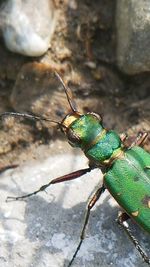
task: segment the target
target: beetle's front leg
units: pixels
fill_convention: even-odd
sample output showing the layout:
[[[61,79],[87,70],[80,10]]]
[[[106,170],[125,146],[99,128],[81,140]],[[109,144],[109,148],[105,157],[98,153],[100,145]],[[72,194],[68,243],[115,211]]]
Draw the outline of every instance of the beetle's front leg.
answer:
[[[150,260],[147,255],[146,253],[140,245],[138,241],[132,233],[127,222],[127,220],[131,217],[127,216],[129,215],[125,213],[121,213],[118,215],[117,222],[125,231],[131,240],[134,245],[141,255],[144,261],[149,265],[150,265]]]
[[[33,195],[35,195],[41,191],[43,191],[48,187],[53,184],[60,183],[65,181],[69,181],[80,177],[88,172],[89,172],[93,169],[90,167],[76,171],[73,172],[69,174],[62,176],[59,177],[50,181],[50,182],[42,186],[37,190],[31,193],[21,196],[16,197],[8,196],[6,200],[7,201],[14,201],[24,199]]]

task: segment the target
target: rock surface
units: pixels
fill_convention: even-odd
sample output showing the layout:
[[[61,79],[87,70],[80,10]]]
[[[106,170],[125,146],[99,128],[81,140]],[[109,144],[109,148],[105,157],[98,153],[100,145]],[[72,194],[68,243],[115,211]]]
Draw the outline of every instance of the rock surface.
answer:
[[[150,71],[150,45],[149,47],[150,39],[150,4],[149,0],[118,0],[117,3],[117,12],[116,16],[117,34],[117,41],[118,45],[117,50],[117,58],[119,67],[125,72],[129,74],[133,74],[142,72],[146,71]]]

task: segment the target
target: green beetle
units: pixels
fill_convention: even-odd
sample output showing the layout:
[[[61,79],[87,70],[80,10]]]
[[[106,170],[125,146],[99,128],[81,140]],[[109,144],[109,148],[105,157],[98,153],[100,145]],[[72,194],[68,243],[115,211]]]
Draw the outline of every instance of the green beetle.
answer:
[[[127,223],[126,222],[128,218],[131,218],[150,234],[150,154],[140,147],[146,138],[148,133],[140,133],[132,144],[128,147],[125,146],[126,135],[119,136],[116,132],[111,130],[109,131],[104,128],[103,125],[101,116],[93,112],[85,114],[81,114],[77,111],[69,88],[67,88],[60,76],[56,73],[65,90],[67,98],[71,108],[71,112],[60,122],[53,121],[47,118],[20,113],[7,112],[0,115],[2,117],[10,115],[23,117],[35,120],[43,120],[56,123],[66,136],[68,141],[72,146],[81,148],[89,160],[89,168],[79,170],[69,174],[54,179],[47,184],[42,186],[37,190],[29,194],[17,197],[7,197],[8,201],[26,198],[46,189],[49,186],[53,184],[75,179],[81,176],[95,168],[101,168],[104,174],[103,183],[94,194],[88,205],[84,224],[81,232],[80,241],[72,258],[67,267],[71,266],[80,248],[84,238],[85,231],[89,218],[91,210],[106,188],[123,209],[123,212],[119,214],[117,221],[119,225],[121,225],[128,235],[146,263],[150,265],[150,260],[132,233]]]

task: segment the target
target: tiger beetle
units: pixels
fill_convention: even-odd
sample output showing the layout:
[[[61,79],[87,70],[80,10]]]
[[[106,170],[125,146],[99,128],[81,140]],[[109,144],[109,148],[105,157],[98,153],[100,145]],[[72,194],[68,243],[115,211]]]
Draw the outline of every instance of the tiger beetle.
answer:
[[[95,168],[101,168],[103,175],[103,181],[102,183],[93,195],[87,206],[85,218],[78,245],[68,265],[70,267],[74,261],[84,239],[86,227],[89,220],[91,210],[106,188],[121,207],[124,210],[118,215],[117,222],[125,231],[140,254],[145,262],[150,266],[150,260],[129,227],[127,221],[130,217],[134,221],[146,231],[150,234],[150,153],[146,152],[141,146],[147,137],[149,133],[139,133],[136,139],[128,146],[125,143],[128,137],[124,134],[119,136],[114,130],[106,130],[103,125],[101,116],[93,112],[89,112],[85,114],[78,112],[70,90],[65,84],[59,74],[55,72],[57,77],[63,85],[71,111],[61,122],[54,121],[47,118],[23,113],[7,112],[0,115],[1,117],[10,116],[21,117],[37,121],[47,121],[56,123],[61,130],[65,135],[70,145],[82,149],[82,150],[89,161],[89,167],[84,169],[78,170],[66,175],[57,178],[42,186],[37,190],[31,193],[21,196],[15,197],[9,196],[6,201],[20,200],[35,195],[39,192],[44,190],[51,185],[54,184],[72,180],[80,177],[89,172]]]

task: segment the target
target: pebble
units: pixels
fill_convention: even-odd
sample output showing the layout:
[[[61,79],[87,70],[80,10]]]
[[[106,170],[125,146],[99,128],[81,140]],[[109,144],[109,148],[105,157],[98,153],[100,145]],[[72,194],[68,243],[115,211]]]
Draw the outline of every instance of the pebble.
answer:
[[[38,1],[34,0],[10,0],[1,5],[0,11],[0,25],[3,35],[4,41],[6,46],[10,51],[18,53],[27,56],[40,56],[48,50],[53,33],[55,29],[57,18],[57,12],[54,7],[53,1],[47,0],[42,0]]]
[[[150,0],[118,0],[117,3],[116,21],[117,31],[117,59],[119,68],[126,73],[130,74],[134,74],[142,72],[149,71],[150,69],[150,44],[149,46],[150,40]]]

